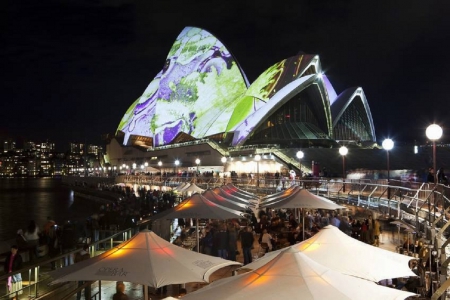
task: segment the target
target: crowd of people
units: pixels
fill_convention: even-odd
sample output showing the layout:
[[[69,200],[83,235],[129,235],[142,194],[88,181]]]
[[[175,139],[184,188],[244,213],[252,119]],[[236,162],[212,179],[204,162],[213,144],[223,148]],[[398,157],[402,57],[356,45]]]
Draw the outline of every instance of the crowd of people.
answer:
[[[350,216],[342,216],[335,212],[320,210],[305,213],[305,220],[295,215],[295,211],[290,209],[266,212],[261,210],[257,218],[253,213],[248,219],[234,219],[227,222],[216,220],[212,221],[202,220],[206,223],[200,233],[200,252],[230,260],[236,260],[236,253],[242,252],[245,264],[252,262],[253,257],[260,256],[267,252],[275,250],[298,243],[310,237],[327,225],[332,225],[337,227],[346,234],[361,241],[375,246],[379,246],[380,235],[382,231],[380,222],[370,215],[365,219],[357,219]],[[191,235],[195,236],[195,226],[191,227],[193,220],[178,219],[178,224],[181,228],[181,234],[175,239],[174,243],[182,246],[184,241]],[[237,249],[239,239],[241,243],[241,249]],[[258,249],[253,249],[256,244]]]

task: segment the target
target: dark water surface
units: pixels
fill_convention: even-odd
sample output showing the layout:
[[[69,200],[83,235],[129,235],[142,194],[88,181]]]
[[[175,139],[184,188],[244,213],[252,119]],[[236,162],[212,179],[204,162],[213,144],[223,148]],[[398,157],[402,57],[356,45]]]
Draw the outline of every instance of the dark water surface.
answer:
[[[18,229],[25,230],[30,220],[35,220],[41,230],[45,223],[47,216],[51,216],[58,224],[62,224],[66,220],[77,220],[84,219],[91,215],[99,205],[88,200],[75,198],[73,192],[69,186],[63,185],[61,179],[43,178],[14,178],[12,179],[0,179],[0,241],[8,240],[14,238]]]

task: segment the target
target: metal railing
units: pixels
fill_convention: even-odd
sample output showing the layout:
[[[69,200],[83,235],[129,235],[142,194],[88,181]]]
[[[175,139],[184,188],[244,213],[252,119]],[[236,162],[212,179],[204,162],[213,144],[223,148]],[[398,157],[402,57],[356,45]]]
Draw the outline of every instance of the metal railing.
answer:
[[[29,299],[58,298],[62,299],[74,295],[84,287],[75,286],[65,291],[66,296],[59,295],[54,297],[52,295],[57,295],[59,289],[69,283],[65,283],[53,285],[48,284],[53,280],[41,270],[45,268],[52,270],[65,267],[73,263],[75,254],[81,250],[78,248],[48,259],[41,260],[35,263],[31,263],[19,270],[0,276],[0,282],[8,282],[8,277],[20,273],[22,276],[22,289],[15,292],[18,297],[19,294],[26,295],[27,293]],[[106,251],[129,239],[141,228],[146,227],[150,224],[150,220],[143,220],[134,228],[129,228],[121,231],[109,230],[103,230],[102,233],[110,236],[103,239],[93,242],[89,246],[89,251],[93,257],[102,253],[95,250],[100,246]],[[6,287],[5,291],[0,291],[0,299],[8,299],[13,297]],[[97,297],[94,293],[91,297]]]

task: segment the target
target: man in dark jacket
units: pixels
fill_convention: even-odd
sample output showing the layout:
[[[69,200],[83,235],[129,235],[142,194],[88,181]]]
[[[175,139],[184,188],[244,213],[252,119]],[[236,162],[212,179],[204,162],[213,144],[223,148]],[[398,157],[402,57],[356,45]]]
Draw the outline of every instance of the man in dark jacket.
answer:
[[[252,262],[252,256],[251,251],[254,241],[254,237],[252,231],[252,227],[248,226],[245,232],[244,230],[241,234],[241,243],[243,251],[244,261],[244,265],[248,264]]]

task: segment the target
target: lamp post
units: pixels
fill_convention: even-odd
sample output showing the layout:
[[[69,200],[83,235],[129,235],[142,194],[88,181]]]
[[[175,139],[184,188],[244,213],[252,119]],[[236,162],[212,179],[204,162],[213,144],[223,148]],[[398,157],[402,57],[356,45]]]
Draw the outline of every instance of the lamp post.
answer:
[[[343,191],[345,194],[345,180],[346,176],[345,165],[345,157],[348,153],[348,148],[344,146],[343,146],[339,148],[339,152],[342,157],[343,173]]]
[[[387,154],[387,183],[388,187],[387,189],[388,199],[390,199],[390,164],[389,155],[389,151],[393,149],[394,145],[394,144],[393,140],[388,138],[383,141],[382,144],[383,149],[385,149]]]
[[[257,179],[256,186],[259,187],[259,163],[261,159],[261,156],[258,154],[256,154],[254,159],[257,163]]]
[[[227,158],[226,157],[222,157],[221,160],[221,161],[223,165],[223,184],[224,186],[226,182],[225,181],[225,165],[227,161]]]
[[[428,139],[432,141],[433,160],[434,180],[435,185],[437,183],[437,179],[436,158],[436,140],[440,139],[442,136],[443,132],[442,127],[436,124],[432,124],[427,127],[426,131],[426,135]],[[429,212],[428,214],[430,227],[431,225],[431,197],[428,197],[428,206]],[[433,192],[433,199],[434,197],[434,190]]]
[[[297,159],[298,157],[299,163],[299,169],[300,171],[299,178],[302,178],[302,166],[301,161],[304,156],[304,155],[303,151],[298,151],[296,154]]]
[[[437,183],[437,179],[436,174],[437,174],[436,165],[436,140],[440,139],[442,136],[443,132],[442,128],[438,125],[436,124],[432,124],[427,127],[426,131],[426,135],[428,139],[432,141],[433,149],[433,160],[434,178],[434,182]]]
[[[196,176],[194,177],[198,177],[199,173],[199,165],[201,161],[198,157],[195,161],[196,165]]]
[[[177,177],[178,175],[178,174],[177,170],[180,163],[180,162],[177,158],[177,161],[176,159],[174,163],[175,165],[175,171]]]

